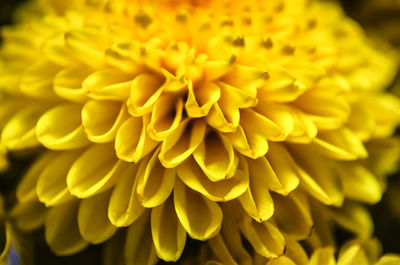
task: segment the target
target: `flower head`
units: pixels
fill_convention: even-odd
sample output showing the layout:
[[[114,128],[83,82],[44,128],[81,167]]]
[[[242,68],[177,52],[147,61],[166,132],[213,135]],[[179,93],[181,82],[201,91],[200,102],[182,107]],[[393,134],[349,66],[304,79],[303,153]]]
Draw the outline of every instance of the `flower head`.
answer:
[[[3,31],[4,43],[1,52],[1,87],[7,120],[2,130],[0,144],[10,152],[42,146],[48,149],[31,168],[19,185],[17,196],[21,204],[14,211],[14,215],[30,213],[35,225],[46,224],[46,239],[56,253],[69,254],[84,248],[88,243],[100,243],[111,237],[119,227],[130,226],[135,249],[142,239],[149,243],[148,252],[139,253],[154,261],[154,251],[163,260],[174,261],[180,257],[188,234],[193,239],[206,240],[217,235],[221,228],[226,205],[233,204],[239,209],[237,217],[246,216],[241,231],[262,256],[273,258],[283,254],[286,236],[300,240],[308,237],[313,223],[308,202],[310,196],[324,205],[341,206],[346,198],[368,203],[379,202],[383,186],[363,162],[369,155],[366,144],[388,139],[400,121],[399,100],[384,91],[394,75],[396,63],[386,57],[390,50],[380,51],[370,44],[356,24],[345,16],[335,4],[315,1],[288,0],[271,3],[256,1],[109,1],[43,1],[45,7],[31,6],[37,17],[22,15],[21,23]],[[286,220],[285,214],[298,216],[302,221],[298,228]],[[255,235],[259,232],[274,236],[272,241],[263,241]],[[37,200],[49,207],[45,220],[38,214],[46,211]],[[26,205],[35,205],[39,212],[35,213]]]

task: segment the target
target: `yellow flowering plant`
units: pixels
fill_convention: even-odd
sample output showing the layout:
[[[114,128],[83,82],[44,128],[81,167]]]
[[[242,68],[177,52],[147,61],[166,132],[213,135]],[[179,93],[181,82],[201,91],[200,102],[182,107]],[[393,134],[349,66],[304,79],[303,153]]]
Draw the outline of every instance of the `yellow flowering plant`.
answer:
[[[334,236],[327,220],[332,220],[366,241],[372,234],[371,220],[362,203],[373,204],[379,201],[385,188],[385,175],[397,168],[399,142],[392,134],[400,122],[400,100],[385,91],[397,72],[397,54],[384,44],[370,41],[357,24],[345,16],[337,4],[325,1],[291,0],[272,1],[74,0],[65,1],[37,0],[29,3],[18,12],[18,24],[2,29],[3,43],[0,52],[0,147],[11,154],[40,149],[40,155],[21,180],[16,191],[17,203],[10,213],[20,230],[31,231],[44,225],[46,242],[57,255],[69,255],[82,250],[88,245],[106,242],[122,227],[127,227],[125,260],[127,264],[155,264],[157,260],[176,261],[181,257],[188,237],[219,246],[224,236],[235,242],[244,236],[257,254],[276,262],[291,242],[307,240],[314,250],[334,245]],[[233,252],[240,250],[232,244]]]

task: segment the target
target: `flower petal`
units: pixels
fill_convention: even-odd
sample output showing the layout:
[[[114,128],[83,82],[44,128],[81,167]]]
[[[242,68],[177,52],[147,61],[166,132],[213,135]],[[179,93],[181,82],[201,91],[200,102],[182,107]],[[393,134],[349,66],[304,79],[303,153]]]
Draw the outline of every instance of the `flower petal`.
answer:
[[[175,181],[176,173],[174,168],[171,169],[163,167],[158,159],[159,149],[158,149],[151,158],[143,159],[140,164],[137,174],[138,182],[136,191],[138,196],[139,200],[144,207],[152,208],[161,204],[168,198],[171,193],[174,186]]]
[[[77,221],[77,217],[79,202],[79,200],[73,200],[71,201],[54,207],[50,209],[46,217],[45,226],[45,238],[47,243],[55,254],[62,256],[69,255],[76,253],[84,249],[89,244],[83,240],[79,232]]]
[[[113,146],[109,144],[96,144],[89,148],[73,163],[67,176],[67,184],[71,194],[79,198],[87,198],[103,191],[114,185],[123,169],[122,162],[115,157]]]
[[[74,149],[86,146],[89,142],[83,130],[81,123],[81,107],[82,106],[70,103],[64,103],[53,108],[46,112],[39,120],[36,126],[36,134],[39,141],[46,147],[50,149],[57,150]],[[60,121],[64,121],[61,124]]]
[[[203,172],[196,163],[193,158],[189,158],[182,164],[177,168],[177,174],[182,181],[190,188],[202,194],[209,199],[213,201],[228,201],[238,197],[245,192],[248,186],[249,180],[249,175],[246,162],[243,158],[239,164],[238,168],[235,174],[232,178],[227,179],[216,182],[211,181]]]
[[[264,158],[260,158],[256,160],[246,159],[249,166],[249,184],[248,188],[244,194],[239,197],[239,201],[249,216],[260,222],[264,221],[270,218],[274,212],[274,204],[270,195],[269,190],[269,175],[274,173],[269,167],[268,161]]]
[[[127,265],[135,265],[139,264],[148,265],[155,265],[158,260],[153,242],[151,235],[150,220],[148,212],[140,217],[134,224],[130,226],[127,232],[125,247],[125,261]]]
[[[10,212],[10,217],[13,222],[17,228],[24,232],[31,232],[38,229],[44,225],[48,209],[41,203],[35,200],[21,203],[15,205]]]
[[[65,202],[73,198],[70,194],[67,185],[66,180],[69,170],[71,166],[83,151],[79,150],[77,151],[68,151],[61,153],[57,153],[54,158],[50,161],[46,163],[46,167],[42,169],[36,185],[36,190],[39,200],[43,203],[48,207],[57,205]]]
[[[219,181],[231,177],[230,173],[234,173],[236,169],[238,160],[234,152],[232,145],[226,137],[214,132],[210,132],[200,144],[197,148],[193,153],[194,158],[205,174],[209,177],[211,181]]]
[[[136,163],[152,151],[159,143],[148,136],[146,128],[148,123],[148,117],[139,118],[131,117],[126,120],[121,126],[118,130],[116,137],[115,144],[115,148],[117,156],[122,160]]]
[[[187,119],[180,124],[177,129],[168,136],[163,142],[159,156],[160,161],[165,167],[169,168],[176,167],[187,159],[195,150],[199,146],[203,140],[206,132],[206,124],[201,120],[191,120]]]
[[[34,104],[26,107],[16,113],[8,122],[4,127],[1,133],[1,145],[10,150],[18,150],[30,148],[38,146],[39,144],[38,140],[37,140],[35,127],[37,122],[41,115],[45,112],[48,107],[42,104]]]
[[[82,110],[82,124],[85,131],[90,141],[99,143],[112,141],[115,137],[120,126],[126,120],[128,116],[127,111],[124,104],[120,102],[116,101],[104,100],[91,100],[85,104]]]
[[[128,98],[127,104],[129,112],[132,116],[141,116],[145,114],[150,113],[155,103],[156,103],[163,91],[163,87],[162,86],[163,82],[162,78],[156,75],[152,74],[148,74],[144,73],[137,76],[132,82],[129,99]]]
[[[137,181],[137,176],[138,164],[132,164],[124,163],[125,170],[120,174],[119,179],[114,188],[111,196],[108,208],[108,216],[112,224],[118,227],[128,226],[139,218],[142,214],[144,210],[143,206],[140,203],[136,193]]]
[[[75,102],[80,103],[85,102],[88,98],[86,92],[82,87],[82,83],[87,76],[91,73],[91,69],[85,67],[79,66],[81,67],[75,66],[77,67],[68,67],[63,69],[57,73],[54,79],[54,90],[56,94],[64,99]]]
[[[266,263],[266,265],[296,265],[292,260],[285,256],[280,256],[282,257],[279,257],[275,259],[271,260]],[[321,263],[320,265],[322,265]]]
[[[213,82],[209,82],[197,85],[193,85],[193,83],[189,81],[188,88],[188,96],[187,100],[185,104],[185,109],[189,117],[195,118],[198,117],[202,117],[207,116],[212,107],[220,98],[221,94],[220,87]]]
[[[348,161],[334,163],[336,170],[342,181],[343,191],[346,197],[352,199],[360,201],[366,203],[373,204],[379,202],[382,196],[383,188],[375,176],[367,169],[363,166],[356,162]]]
[[[209,200],[198,193],[188,189],[180,180],[177,180],[174,190],[174,204],[177,215],[182,225],[191,237],[198,240],[206,240],[216,235],[220,231],[222,220],[222,212],[218,204]]]
[[[171,132],[172,132],[178,127],[180,123],[182,118],[183,104],[182,99],[178,98],[173,98],[177,96],[170,94],[172,95],[167,94],[160,97],[155,104],[152,112],[150,124],[148,125],[147,130],[148,133],[151,138],[158,141],[165,140]]]
[[[330,247],[326,247],[328,248],[322,248],[315,250],[310,259],[309,265],[336,265],[336,263],[334,255],[334,249]]]
[[[179,221],[174,210],[174,206],[172,197],[163,204],[152,209],[151,216],[151,224],[152,236],[156,252],[159,257],[165,261],[169,262],[173,262],[177,261],[180,257],[182,253],[185,246],[186,238],[186,232]]]
[[[82,83],[82,88],[88,93],[91,98],[99,99],[118,100],[124,100],[128,99],[130,93],[132,81],[130,81],[134,78],[132,74],[128,74],[112,68],[105,68],[97,71],[88,76]]]
[[[82,200],[79,206],[78,215],[78,223],[79,231],[83,238],[90,243],[94,244],[98,244],[103,242],[110,238],[117,230],[117,227],[113,226],[110,222],[107,215],[107,208],[109,201],[111,191],[106,191],[96,195],[87,199]]]
[[[282,255],[284,251],[285,245],[285,240],[283,236],[277,228],[268,221],[264,221],[263,223],[259,223],[255,221],[249,217],[242,219],[240,226],[241,230],[243,234],[251,244],[257,253],[267,258],[276,258]]]

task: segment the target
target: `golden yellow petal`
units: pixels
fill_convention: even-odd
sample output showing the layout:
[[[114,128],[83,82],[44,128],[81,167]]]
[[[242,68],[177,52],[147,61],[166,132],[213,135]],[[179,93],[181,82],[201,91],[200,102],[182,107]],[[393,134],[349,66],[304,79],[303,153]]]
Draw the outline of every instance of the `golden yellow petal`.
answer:
[[[346,125],[356,136],[364,142],[368,140],[373,136],[375,129],[376,125],[376,121],[370,114],[369,109],[369,105],[364,106],[363,102],[359,102],[351,105],[351,112],[348,121]]]
[[[156,75],[143,73],[137,76],[132,82],[129,98],[127,102],[128,109],[130,114],[134,116],[141,116],[151,112],[154,105],[156,103],[163,91],[164,87],[162,86],[163,82],[162,78]]]
[[[339,206],[343,203],[344,196],[339,178],[333,170],[332,166],[327,159],[312,153],[305,149],[300,145],[290,147],[291,152],[297,164],[298,164],[297,171],[301,180],[300,185],[312,196],[325,204]]]
[[[200,144],[203,140],[206,132],[206,124],[202,120],[198,119],[194,120],[186,119],[185,121],[181,122],[177,129],[170,134],[162,143],[161,150],[159,156],[160,161],[164,167],[171,168],[177,166],[186,160],[194,151]]]
[[[286,196],[282,196],[275,194],[273,194],[275,209],[274,219],[276,222],[277,226],[282,233],[288,237],[298,240],[306,239],[311,233],[313,226],[313,222],[310,209],[306,195],[306,194],[294,191],[290,195]]]
[[[208,82],[196,85],[195,85],[190,81],[188,85],[188,92],[187,99],[185,103],[185,109],[189,117],[193,117],[194,118],[207,116],[212,107],[220,98],[221,94],[220,87],[213,82]]]
[[[150,216],[148,211],[132,224],[128,229],[127,234],[125,245],[125,263],[128,265],[135,265],[139,264],[148,265],[155,265],[158,261],[153,242],[151,235],[150,220]]]
[[[18,150],[30,148],[35,147],[39,145],[39,141],[37,140],[35,127],[37,122],[40,117],[46,110],[49,106],[46,104],[36,104],[34,105],[30,105],[19,111],[12,117],[4,127],[1,134],[1,145],[7,149],[14,150]]]
[[[292,118],[293,116],[294,126],[292,131],[289,135],[287,139],[289,142],[300,143],[304,144],[305,143],[310,143],[316,136],[318,132],[318,129],[311,117],[294,107],[293,106],[291,110],[293,113]]]
[[[272,178],[276,177],[269,165],[268,161],[264,158],[260,158],[255,160],[251,159],[247,159],[249,170],[249,184],[248,188],[244,194],[239,197],[239,201],[249,216],[260,222],[264,221],[270,218],[274,212],[274,204],[269,192],[270,183]]]
[[[163,203],[169,196],[173,190],[176,176],[175,168],[166,168],[162,166],[158,158],[159,151],[159,147],[155,153],[151,156],[153,157],[148,157],[140,162],[139,168],[137,174],[138,181],[136,190],[139,200],[143,206],[151,208],[159,205]]]
[[[330,247],[326,247],[328,248],[324,248],[318,249],[312,254],[309,265],[336,265],[336,263],[334,255],[334,249]]]
[[[57,73],[54,79],[54,90],[56,94],[64,99],[75,102],[80,103],[86,102],[88,98],[86,92],[82,87],[82,83],[85,79],[91,72],[91,69],[86,67],[80,66],[73,67],[67,67],[63,69]]]
[[[10,212],[10,218],[19,230],[26,232],[31,232],[43,226],[47,213],[48,209],[44,205],[39,202],[34,200],[35,201],[30,201],[22,203],[16,204]]]
[[[104,66],[104,53],[102,45],[104,40],[102,39],[103,35],[99,27],[91,26],[93,27],[86,27],[78,30],[74,30],[67,32],[64,36],[65,43],[67,47],[77,59],[86,64],[90,66],[96,68]]]
[[[50,36],[45,39],[41,48],[41,50],[46,58],[50,61],[58,65],[63,66],[75,65],[80,62],[74,57],[70,51],[65,45],[64,36],[64,32],[59,32]]]
[[[132,164],[124,163],[125,170],[119,175],[119,179],[114,188],[111,196],[108,208],[108,216],[112,224],[119,227],[125,226],[129,225],[135,221],[143,214],[144,208],[140,203],[136,193],[137,183],[138,178],[137,177],[138,164]]]
[[[190,190],[178,179],[174,188],[174,203],[176,212],[181,224],[192,238],[199,240],[206,240],[216,235],[220,231],[222,220],[223,215],[221,210],[217,203],[211,201],[194,191]]]
[[[266,117],[257,112],[250,109],[245,109],[240,112],[241,117],[241,121],[240,123],[247,134],[250,141],[254,143],[262,140],[266,141],[266,139],[274,141],[280,141],[284,140],[285,136],[279,126],[272,121]]]
[[[96,99],[115,100],[124,100],[128,99],[130,93],[132,81],[134,77],[132,74],[128,74],[112,68],[106,68],[97,71],[91,74],[84,80],[82,84],[82,88],[87,92],[89,97]]]
[[[115,141],[115,147],[116,153],[119,159],[129,162],[137,163],[139,161],[153,150],[158,144],[158,142],[149,137],[146,128],[150,118],[146,117],[141,118],[131,117],[126,120],[121,126],[118,130]]]
[[[82,153],[82,150],[76,151],[66,151],[62,153],[56,153],[54,158],[50,161],[46,162],[47,165],[42,169],[39,177],[36,184],[36,192],[38,197],[40,201],[46,205],[46,207],[58,205],[72,199],[74,197],[71,196],[67,186],[66,179],[71,166],[75,161]]]
[[[235,106],[230,105],[220,104],[220,102],[215,102],[211,108],[207,116],[207,122],[209,125],[222,132],[234,132],[239,124],[240,118],[240,114],[239,109]]]
[[[337,224],[354,233],[360,238],[365,239],[371,237],[373,230],[373,222],[369,212],[366,207],[360,204],[350,201],[346,201],[341,208],[329,208],[330,213]]]
[[[225,243],[224,240],[220,234],[219,234],[207,240],[208,245],[210,246],[216,256],[224,263],[221,264],[228,265],[238,265],[238,264],[232,256],[231,253]]]
[[[263,167],[268,170],[270,178],[269,179],[269,188],[274,191],[280,194],[285,195],[289,194],[292,191],[297,188],[300,182],[301,170],[285,146],[286,145],[275,143],[270,143],[270,150],[266,156],[266,161],[262,162],[267,165]],[[260,174],[259,172],[254,174]],[[270,165],[269,167],[268,162]]]
[[[275,259],[268,261],[266,265],[296,265],[292,260],[285,256],[280,256],[282,257],[279,257]]]
[[[235,175],[231,178],[215,182],[211,181],[203,172],[196,163],[193,158],[189,158],[184,163],[177,167],[177,174],[182,181],[190,188],[202,194],[209,199],[213,201],[228,201],[237,198],[246,191],[249,181],[249,174],[246,161],[242,158],[236,171]]]
[[[151,138],[158,141],[165,140],[171,132],[172,133],[178,127],[182,119],[183,103],[182,98],[176,98],[176,96],[172,94],[167,94],[160,97],[155,104],[151,115],[151,119],[149,124],[147,127],[147,132]]]
[[[57,106],[44,113],[39,120],[36,126],[36,134],[39,141],[41,143],[47,148],[55,150],[64,150],[80,148],[90,144],[84,132],[81,122],[81,106],[71,103],[65,103]]]
[[[296,240],[288,238],[285,238],[285,248],[286,248],[285,252],[285,256],[286,256],[292,260],[296,265],[309,265],[309,260],[308,255],[302,245]]]
[[[82,109],[82,124],[85,131],[89,140],[93,142],[100,143],[108,142],[114,140],[115,137],[119,128],[123,123],[129,116],[129,115],[124,104],[118,101],[104,100],[92,100],[87,102]]]
[[[153,241],[157,255],[162,259],[168,262],[173,262],[177,261],[180,257],[182,253],[185,246],[186,240],[186,232],[179,221],[174,209],[173,199],[169,198],[165,203],[152,209],[151,216],[151,228]]]
[[[379,202],[382,196],[383,191],[383,187],[379,182],[376,176],[374,175],[366,168],[358,162],[335,162],[335,167],[341,179],[344,194],[348,198],[360,201],[366,203],[373,204]]]
[[[52,100],[59,100],[53,89],[53,85],[54,77],[59,70],[61,70],[61,67],[57,65],[47,61],[40,61],[28,67],[22,74],[20,78],[20,90],[25,94],[31,97],[36,98]]]
[[[220,134],[214,132],[210,132],[200,144],[197,148],[193,153],[194,158],[203,171],[209,178],[212,181],[219,181],[233,176],[231,174],[235,172],[237,165],[238,160],[234,152],[232,145],[226,137]]]
[[[77,216],[79,203],[79,200],[73,200],[71,201],[51,208],[47,214],[45,222],[45,238],[47,243],[52,251],[56,254],[61,256],[70,255],[78,252],[84,249],[89,244],[83,240],[79,232],[77,220]]]
[[[375,264],[378,265],[395,265],[400,263],[400,256],[395,254],[387,254],[380,258],[379,261]]]
[[[23,203],[37,200],[36,186],[38,179],[42,172],[45,167],[49,165],[50,161],[54,160],[57,156],[57,154],[50,152],[45,152],[33,163],[29,169],[22,178],[18,186],[17,185],[16,195],[18,202]]]
[[[107,212],[107,208],[111,192],[110,190],[104,192],[83,200],[80,203],[78,211],[78,223],[79,231],[83,239],[93,244],[98,244],[103,242],[107,240],[117,231],[117,227],[113,226],[108,218]]]
[[[329,158],[337,160],[354,160],[358,158],[366,158],[368,154],[363,144],[359,138],[347,128],[343,128],[333,131],[323,131],[318,133],[318,135],[309,146],[309,148]]]
[[[248,217],[246,217],[241,221],[240,228],[243,234],[246,238],[251,244],[257,253],[265,257],[270,258],[276,258],[282,255],[284,251],[285,245],[285,240],[283,236],[278,229],[274,225],[267,221],[259,223]]]
[[[79,198],[88,198],[109,188],[117,182],[119,175],[124,168],[122,165],[123,162],[118,160],[115,156],[113,146],[109,144],[95,144],[89,148],[74,162],[69,171],[67,177],[67,182],[68,188],[71,194]]]
[[[3,128],[13,115],[25,106],[28,102],[26,99],[18,97],[5,96],[5,95],[0,94],[0,128]]]
[[[360,245],[354,245],[344,250],[346,251],[341,251],[338,258],[337,265],[352,265],[365,264],[369,264],[368,257],[367,259],[366,254]]]

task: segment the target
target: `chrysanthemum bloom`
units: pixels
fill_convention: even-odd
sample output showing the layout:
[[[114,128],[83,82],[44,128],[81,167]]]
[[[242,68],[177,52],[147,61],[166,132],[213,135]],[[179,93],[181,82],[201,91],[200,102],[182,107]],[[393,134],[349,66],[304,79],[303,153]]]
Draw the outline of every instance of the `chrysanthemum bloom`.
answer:
[[[283,253],[286,241],[308,238],[313,224],[308,201],[311,197],[326,206],[341,207],[345,198],[368,203],[380,201],[384,180],[366,167],[366,158],[374,159],[366,145],[385,148],[398,142],[390,136],[400,120],[400,102],[384,90],[394,76],[396,59],[375,49],[355,23],[344,16],[336,5],[322,2],[291,0],[269,2],[253,1],[87,1],[40,1],[42,6],[31,4],[29,11],[21,12],[22,22],[3,31],[4,42],[1,52],[0,86],[4,94],[2,106],[5,124],[1,134],[1,145],[11,152],[44,146],[47,150],[29,170],[16,192],[19,202],[13,213],[19,225],[27,230],[45,224],[47,241],[55,253],[66,255],[80,250],[89,243],[100,243],[111,237],[119,227],[129,226],[130,263],[142,261],[152,265],[158,257],[168,261],[177,261],[183,250],[187,235],[197,240],[207,240],[219,234],[226,205],[232,203],[240,208],[240,231],[260,254],[268,258],[275,258]],[[379,163],[381,173],[388,167]]]

